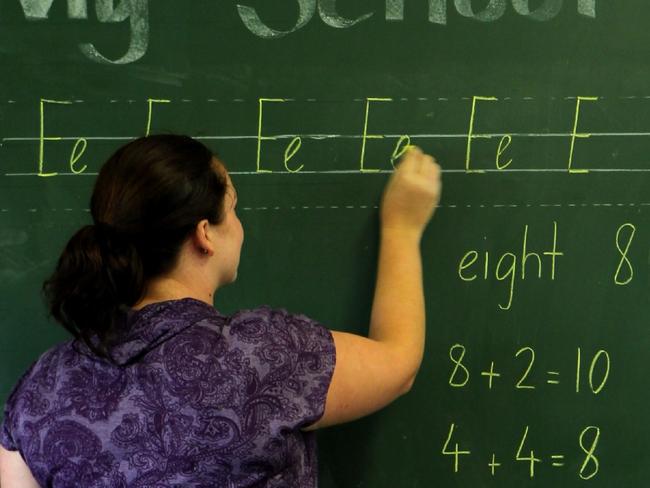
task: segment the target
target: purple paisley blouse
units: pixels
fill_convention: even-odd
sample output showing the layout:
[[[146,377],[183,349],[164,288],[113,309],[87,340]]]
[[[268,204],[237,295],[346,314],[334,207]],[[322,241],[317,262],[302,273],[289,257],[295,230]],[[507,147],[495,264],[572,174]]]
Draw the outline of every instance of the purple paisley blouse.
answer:
[[[94,355],[86,345],[74,339],[49,349],[32,365],[15,386],[6,403],[0,442],[8,450],[19,450],[40,486],[68,488],[267,487],[316,487],[317,481],[315,436],[300,429],[321,418],[335,363],[335,350],[331,332],[306,317],[264,307],[226,317],[207,304],[190,298],[157,303],[127,314],[121,341],[110,349],[115,365]]]

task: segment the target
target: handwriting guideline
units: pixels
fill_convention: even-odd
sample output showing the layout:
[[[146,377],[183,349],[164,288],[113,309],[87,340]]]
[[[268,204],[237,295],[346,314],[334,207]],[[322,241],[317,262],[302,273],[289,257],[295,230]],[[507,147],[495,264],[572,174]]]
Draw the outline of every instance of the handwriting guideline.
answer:
[[[221,135],[210,138],[225,140],[250,140],[256,144],[256,160],[254,165],[249,165],[250,171],[256,173],[295,173],[315,171],[310,162],[302,157],[302,150],[316,144],[324,144],[331,140],[347,139],[358,145],[358,162],[347,165],[346,171],[372,174],[392,170],[396,162],[410,144],[419,144],[419,139],[465,140],[464,168],[445,165],[442,171],[463,172],[468,174],[501,173],[528,171],[563,171],[569,174],[587,174],[591,171],[604,171],[604,168],[592,168],[588,159],[576,155],[579,149],[584,153],[589,147],[591,136],[609,137],[616,141],[625,136],[650,137],[650,133],[631,132],[627,133],[590,133],[581,118],[581,113],[586,109],[585,104],[598,104],[600,97],[574,96],[576,101],[568,100],[563,104],[574,103],[571,120],[565,121],[569,132],[551,133],[546,129],[536,133],[518,133],[510,130],[499,133],[478,131],[482,107],[492,103],[498,112],[491,111],[491,124],[498,113],[499,97],[472,96],[465,105],[468,119],[466,133],[415,134],[407,132],[387,134],[380,126],[397,99],[389,97],[367,97],[358,111],[358,128],[356,133],[340,134],[278,133],[268,125],[269,114],[281,117],[286,106],[297,102],[287,98],[258,98],[254,111],[244,107],[257,121],[257,134],[243,135]],[[74,116],[75,104],[73,100],[41,98],[39,104],[39,134],[37,138],[25,137],[5,137],[2,142],[27,141],[36,140],[38,144],[37,169],[36,174],[42,178],[60,175],[60,162],[48,162],[46,147],[52,143],[60,143],[73,139],[75,147],[70,151],[67,174],[82,174],[91,167],[83,162],[84,154],[92,149],[93,136],[64,137],[55,133],[48,123],[48,113],[51,105],[68,106],[57,110],[70,110],[70,116]],[[531,162],[518,159],[512,154],[513,148],[525,145],[523,138],[541,138],[558,140],[554,145],[565,153],[563,167],[531,168]],[[148,98],[142,110],[142,125],[138,135],[157,132],[157,112],[167,110],[164,106],[173,106],[174,101],[163,98]],[[369,149],[387,138],[393,141],[390,150],[383,150],[383,161],[377,159],[375,150],[369,159]],[[477,159],[474,149],[481,139],[487,141],[497,140],[490,146],[482,146],[482,156]],[[280,160],[269,148],[281,149]],[[640,170],[620,167],[610,171]],[[492,163],[485,157],[492,151]],[[378,113],[377,120],[373,119],[373,113]],[[93,139],[107,140],[110,136]],[[117,136],[115,140],[126,139]]]

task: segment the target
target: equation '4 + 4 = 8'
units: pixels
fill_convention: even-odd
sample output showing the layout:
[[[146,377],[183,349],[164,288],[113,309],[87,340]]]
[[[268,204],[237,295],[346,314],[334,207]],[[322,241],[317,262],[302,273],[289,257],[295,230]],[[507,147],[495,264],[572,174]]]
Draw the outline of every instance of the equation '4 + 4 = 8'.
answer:
[[[600,428],[596,426],[587,426],[580,433],[578,437],[581,458],[578,476],[584,480],[589,480],[596,476],[600,468],[600,463],[596,453],[601,433]],[[529,426],[525,426],[522,436],[512,459],[516,462],[524,463],[527,465],[530,478],[534,478],[536,473],[536,465],[544,464],[544,458],[530,447],[529,432]],[[461,442],[457,440],[458,436],[455,432],[456,426],[453,422],[449,429],[448,434],[441,451],[442,455],[452,457],[454,474],[460,471],[460,462],[461,456],[472,456],[472,451],[466,447],[461,447]],[[488,457],[489,462],[485,463],[493,477],[503,465],[506,458],[500,459],[495,452]],[[547,456],[546,461],[552,468],[561,468],[565,466],[565,454],[555,453]]]

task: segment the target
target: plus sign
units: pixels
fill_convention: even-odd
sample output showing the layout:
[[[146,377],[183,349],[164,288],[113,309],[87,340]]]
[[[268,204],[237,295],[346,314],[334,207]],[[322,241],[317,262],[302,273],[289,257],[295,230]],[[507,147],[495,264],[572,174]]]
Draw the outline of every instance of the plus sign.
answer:
[[[492,454],[492,459],[490,463],[487,465],[490,467],[492,476],[494,476],[495,472],[495,468],[501,466],[501,464],[496,462],[495,459],[495,454]]]
[[[489,371],[480,372],[482,376],[486,376],[490,379],[488,381],[489,389],[493,388],[492,387],[493,377],[498,377],[502,376],[498,373],[494,373],[494,362],[491,362],[491,366]]]

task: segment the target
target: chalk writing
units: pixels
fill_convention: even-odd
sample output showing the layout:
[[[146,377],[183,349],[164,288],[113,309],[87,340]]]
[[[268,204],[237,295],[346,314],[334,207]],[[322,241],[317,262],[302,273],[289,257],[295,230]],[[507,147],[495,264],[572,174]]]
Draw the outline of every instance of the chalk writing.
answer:
[[[464,387],[468,383],[470,376],[468,369],[462,364],[462,361],[466,352],[465,346],[459,344],[455,344],[450,348],[449,355],[450,358],[455,365],[450,377],[449,382],[450,386],[455,387]],[[456,379],[457,374],[459,374],[459,367],[462,380]],[[457,356],[456,351],[460,351]]]
[[[338,28],[348,28],[353,26],[358,23],[371,17],[373,12],[362,15],[355,19],[348,19],[340,16],[336,11],[336,0],[319,0],[318,4],[319,14],[324,23],[331,27]]]
[[[481,376],[484,376],[488,378],[488,387],[491,391],[492,387],[493,381],[494,378],[498,378],[502,375],[501,374],[494,371],[494,361],[492,361],[490,365],[490,367],[489,371],[485,371],[481,372]]]
[[[278,99],[260,98],[258,102],[259,103],[258,118],[257,152],[256,169],[257,173],[269,173],[273,171],[261,168],[261,148],[263,140],[276,140],[278,137],[268,136],[262,136],[263,116],[263,107],[264,103],[270,103],[274,102],[278,103],[282,103],[286,101],[285,99]],[[287,159],[288,151],[285,155],[285,164],[293,155]]]
[[[472,103],[467,140],[466,157],[465,164],[465,168],[468,173],[473,172],[480,172],[482,171],[470,170],[471,148],[472,140],[475,138],[491,138],[491,135],[480,135],[474,134],[474,125],[476,109],[476,101],[495,101],[499,100],[495,97],[491,97],[475,96],[472,99]]]
[[[625,223],[618,228],[615,241],[616,243],[616,247],[621,256],[619,263],[614,276],[614,284],[623,286],[629,284],[632,280],[634,276],[634,269],[628,257],[628,253],[635,235],[636,227],[630,223]],[[621,245],[621,238],[624,231],[629,229],[628,237],[623,249]],[[623,278],[621,276],[624,268],[627,272],[627,277]]]
[[[517,13],[538,21],[547,21],[558,15],[562,8],[563,4],[563,0],[547,0],[540,5],[537,9],[531,11],[530,6],[530,0],[512,0],[513,7]]]
[[[58,100],[40,99],[40,129],[39,144],[38,171],[37,175],[40,177],[52,177],[58,175],[58,172],[44,172],[45,160],[45,141],[61,141],[63,137],[45,136],[45,104],[66,105],[70,105],[74,102],[67,100]],[[88,168],[85,166],[80,169],[76,169],[76,164],[86,150],[87,142],[86,138],[78,138],[75,142],[69,160],[69,165],[70,171],[74,174],[81,174]]]
[[[304,165],[300,165],[298,168],[292,169],[288,166],[288,162],[292,159],[299,150],[302,144],[302,139],[299,137],[294,137],[290,143],[287,147],[284,154],[284,165],[287,171],[293,173],[299,172],[303,169]]]
[[[487,464],[490,468],[491,474],[493,477],[495,474],[495,470],[496,468],[501,466],[501,464],[496,462],[496,457],[494,453],[492,453],[492,455],[491,462]]]
[[[550,260],[550,268],[549,277],[551,281],[555,280],[557,258],[563,256],[564,252],[558,251],[558,229],[557,222],[554,222],[552,244],[550,249],[541,253],[529,251],[528,246],[528,225],[524,226],[522,249],[520,258],[514,252],[504,252],[498,259],[494,272],[494,276],[497,281],[508,281],[508,297],[504,304],[499,303],[498,307],[502,310],[510,310],[513,302],[517,265],[521,265],[521,281],[526,280],[526,266],[529,259],[534,258],[537,265],[537,278],[542,280],[542,271],[543,265],[542,256],[548,256]],[[476,250],[469,250],[460,258],[456,273],[463,282],[471,282],[479,277],[476,271],[472,272],[474,264],[479,260],[480,253]],[[482,279],[487,281],[490,277],[490,251],[483,251]]]
[[[86,57],[95,62],[118,65],[128,64],[138,61],[148,52],[150,33],[150,0],[95,0],[95,12],[98,21],[104,23],[120,23],[128,21],[130,30],[129,47],[124,55],[116,59],[110,59],[100,53],[93,43],[80,43],[79,48]],[[256,36],[265,39],[278,39],[293,33],[308,25],[318,11],[320,18],[327,26],[338,29],[347,29],[371,18],[375,12],[367,12],[355,18],[347,18],[338,14],[335,0],[296,0],[299,15],[291,28],[283,30],[272,28],[264,22],[254,7],[242,3],[236,5],[237,12],[245,28]],[[453,4],[459,15],[481,22],[494,22],[504,16],[509,0],[490,0],[486,6],[479,10],[475,10],[472,0],[454,0]],[[556,17],[562,9],[563,0],[546,0],[535,9],[530,9],[529,0],[511,0],[514,12],[524,17],[538,21],[548,21]],[[54,0],[20,0],[25,18],[30,21],[47,19]],[[447,25],[448,13],[448,0],[429,0],[428,21],[440,25]],[[67,11],[69,19],[88,20],[88,0],[67,0]],[[386,0],[385,19],[392,22],[404,21],[404,0]],[[577,9],[578,14],[591,18],[596,18],[596,0],[578,0]]]
[[[316,10],[316,0],[297,0],[298,4],[299,12],[298,18],[295,25],[291,29],[282,31],[268,27],[261,19],[254,8],[246,5],[237,5],[239,15],[244,24],[251,32],[260,37],[265,38],[279,38],[296,31],[307,25],[312,18]]]
[[[81,168],[77,169],[76,164],[83,155],[87,147],[87,139],[83,138],[78,139],[73,147],[71,154],[70,153],[69,165],[71,172],[75,174],[81,174],[87,169],[87,165],[85,165]]]
[[[588,378],[590,390],[595,395],[601,394],[609,379],[611,368],[611,358],[609,352],[604,349],[599,349],[593,357],[589,365]],[[449,386],[453,388],[464,388],[469,386],[471,372],[464,361],[469,356],[466,348],[463,344],[457,343],[449,348],[448,358],[453,366],[448,381]],[[534,390],[538,387],[530,379],[536,360],[536,354],[534,348],[528,345],[518,349],[514,355],[515,359],[522,357],[523,365],[521,372],[512,379],[515,390]],[[480,376],[488,378],[488,390],[493,390],[493,379],[498,378],[507,381],[507,377],[503,378],[503,374],[495,372],[495,362],[492,358],[489,370],[481,371]],[[582,370],[582,349],[577,347],[577,361],[575,373],[576,383],[575,393],[580,393]],[[544,383],[552,388],[560,384],[559,378],[561,371],[545,371],[548,376]]]
[[[580,468],[579,476],[584,480],[588,480],[594,477],[599,472],[599,460],[594,454],[600,438],[600,428],[596,426],[588,426],[580,434],[579,442],[581,449],[585,452],[586,456]],[[593,431],[594,435],[591,444],[588,448],[585,447],[584,442],[585,435],[589,433]],[[592,468],[589,473],[588,469],[590,465]]]
[[[594,478],[599,473],[599,459],[595,454],[600,438],[600,428],[592,425],[582,429],[578,435],[578,445],[584,457],[577,474],[580,479],[587,480]],[[529,425],[525,425],[519,442],[512,447],[516,446],[514,461],[526,463],[528,472],[530,479],[535,478],[539,468],[544,464],[543,457],[530,445],[534,443],[534,432]],[[466,447],[460,448],[460,442],[453,439],[457,433],[457,425],[454,421],[450,426],[441,451],[442,456],[451,456],[453,460],[452,471],[457,475],[461,470],[460,457],[465,455],[466,463],[474,457],[484,455],[482,453]],[[554,453],[548,456],[551,468],[561,468],[566,466],[564,454]],[[503,465],[497,461],[496,453],[492,452],[489,456],[490,461],[487,465],[493,477],[497,468]]]
[[[395,163],[404,153],[408,151],[411,146],[411,138],[407,135],[402,135],[398,140],[396,144],[393,152],[390,159],[392,167],[395,168]]]
[[[576,106],[574,122],[572,136],[571,141],[569,158],[568,165],[568,169],[570,173],[588,173],[588,170],[577,170],[572,168],[573,158],[576,138],[588,138],[592,135],[588,133],[577,133],[578,122],[579,118],[581,102],[584,101],[597,101],[599,97],[584,97],[578,96],[576,102]]]
[[[39,149],[38,172],[38,176],[45,177],[57,176],[58,172],[50,172],[48,173],[44,172],[44,155],[45,141],[58,141],[62,139],[59,137],[45,137],[45,112],[44,107],[46,103],[55,104],[63,104],[68,105],[72,103],[71,101],[65,101],[41,99],[40,104],[40,132]]]
[[[153,104],[166,104],[171,102],[167,99],[148,99],[148,111],[146,128],[145,135],[150,135],[151,131],[153,111]]]
[[[122,57],[114,60],[108,59],[98,51],[92,43],[83,43],[78,46],[83,54],[93,61],[110,64],[128,64],[136,61],[143,57],[147,52],[149,40],[149,0],[122,0],[115,6],[115,0],[95,0],[97,20],[103,23],[119,23],[129,20],[130,28],[130,41],[128,50]],[[54,0],[20,0],[25,16],[28,20],[38,20],[47,19]],[[88,19],[87,0],[68,0],[68,16],[72,19]]]
[[[502,155],[510,145],[512,141],[511,135],[507,134],[501,138],[497,151],[496,158],[496,166],[498,170],[502,170],[507,168],[513,162],[512,158],[507,161],[507,162],[502,164],[500,161]]]
[[[455,424],[452,423],[450,427],[448,435],[442,449],[442,455],[450,455],[454,457],[454,472],[457,473],[459,468],[459,456],[463,455],[467,455],[471,454],[471,451],[465,451],[459,449],[459,444],[457,443],[454,444],[454,449],[449,451],[449,445],[454,432]]]
[[[529,462],[529,470],[530,478],[533,478],[535,473],[535,463],[541,463],[541,459],[535,457],[534,450],[531,449],[529,452],[529,456],[522,456],[522,451],[528,435],[529,430],[529,426],[526,426],[520,443],[515,456],[516,461],[525,461]]]
[[[277,30],[270,27],[262,20],[257,12],[253,7],[243,4],[237,5],[239,15],[246,28],[257,36],[269,39],[279,38],[292,33],[306,26],[312,19],[317,10],[322,21],[329,26],[340,29],[349,28],[373,16],[374,12],[364,14],[354,19],[348,19],[340,16],[336,11],[336,0],[296,0],[299,12],[297,21],[293,27],[287,30]],[[475,10],[472,0],[454,0],[453,4],[459,15],[481,22],[493,22],[499,20],[505,14],[508,4],[508,0],[491,0],[480,10]],[[515,12],[525,17],[538,21],[548,21],[556,17],[561,11],[563,4],[563,0],[546,0],[535,9],[531,10],[528,0],[512,0],[512,5]],[[448,0],[429,0],[428,22],[443,25],[447,24],[448,16]],[[385,19],[392,22],[403,21],[405,16],[404,0],[386,0]],[[596,0],[578,0],[577,12],[581,15],[592,18],[596,18]]]
[[[53,3],[53,0],[20,0],[26,18],[31,19],[46,19]],[[70,18],[87,18],[87,0],[67,0],[68,14]]]
[[[517,382],[516,387],[518,389],[535,389],[535,386],[531,385],[524,385],[523,383],[528,376],[533,366],[535,359],[535,353],[533,349],[529,347],[524,347],[519,349],[515,355],[517,358],[521,354],[526,352],[530,354],[530,360],[528,364],[527,368],[519,381]]]
[[[609,377],[611,361],[608,352],[604,350],[599,350],[592,360],[589,371],[589,382],[591,390],[595,394],[599,394],[605,385]],[[596,365],[602,356],[605,366],[605,370],[602,376],[601,382],[598,386],[594,386],[594,372]]]
[[[361,153],[360,160],[360,171],[363,173],[369,173],[381,171],[378,169],[365,168],[364,164],[365,160],[366,145],[367,139],[382,139],[385,137],[381,135],[368,135],[368,123],[370,107],[370,102],[390,102],[393,100],[390,98],[366,98],[366,104],[365,117],[362,141]]]
[[[318,117],[317,109],[325,108],[330,111],[331,107],[325,104],[304,104],[304,100],[264,98],[254,100],[258,107],[257,134],[226,134],[210,135],[202,134],[195,137],[204,140],[219,140],[221,144],[244,140],[256,140],[257,148],[254,166],[249,169],[235,170],[236,174],[254,174],[271,172],[265,167],[262,154],[263,142],[287,139],[287,144],[283,149],[287,160],[279,163],[279,167],[272,172],[295,173],[349,173],[356,172],[374,174],[390,171],[412,141],[422,146],[422,140],[436,140],[453,141],[459,152],[465,150],[465,160],[454,158],[443,162],[443,172],[454,173],[541,173],[546,172],[561,173],[609,172],[614,173],[650,171],[648,167],[579,169],[574,167],[574,154],[579,139],[598,136],[602,140],[609,137],[616,141],[628,136],[638,139],[650,137],[650,132],[617,132],[583,133],[579,131],[580,114],[584,109],[584,100],[595,101],[603,97],[572,97],[571,105],[576,108],[572,115],[573,129],[565,133],[535,132],[518,133],[511,131],[504,133],[479,132],[477,128],[482,124],[478,121],[480,109],[487,110],[490,102],[497,101],[496,97],[469,96],[467,133],[415,133],[405,134],[400,131],[396,133],[386,133],[370,127],[385,125],[386,119],[391,117],[391,105],[386,106],[387,102],[399,102],[399,98],[368,97],[357,101],[365,104],[365,113],[358,126],[347,133],[298,133],[265,135],[264,112],[265,104],[273,102],[297,104],[292,107],[294,112],[300,106],[311,117]],[[311,142],[331,141],[360,138],[360,155],[356,166],[324,170],[313,167],[305,171],[306,165],[290,161],[305,149],[305,141],[310,141],[309,151],[314,151]],[[540,167],[534,168],[529,165],[537,161],[525,161],[517,165],[510,155],[511,148],[523,138],[550,138],[567,139],[569,143],[569,162],[566,168]],[[494,168],[474,168],[473,149],[478,139],[498,139],[499,143],[494,145],[494,157],[490,158]],[[76,149],[89,153],[95,140],[122,142],[139,136],[143,131],[138,130],[130,136],[89,135],[67,136],[61,140],[85,139],[88,144]],[[174,103],[188,105],[190,100],[182,98],[174,101],[169,99],[147,98],[145,134],[155,131],[154,117],[155,105]],[[600,206],[604,207],[646,205],[632,202],[619,203],[538,203],[542,207],[553,207]],[[368,142],[382,139],[394,140],[394,146],[386,151],[386,144],[381,145],[384,156],[374,156],[371,163],[368,156]],[[41,142],[49,140],[31,134],[3,137],[2,142]],[[501,280],[509,280],[509,268],[513,260],[513,255],[500,256],[499,276]],[[470,281],[474,279],[467,271],[479,256],[470,251],[462,265],[464,280]],[[473,205],[480,208],[531,206],[531,202],[521,203]],[[628,268],[624,259],[616,281],[626,281]],[[36,174],[8,170],[5,175],[26,176]],[[251,108],[243,99],[234,99],[241,103],[242,111],[249,112]],[[108,99],[104,102],[110,104],[113,113],[118,106],[116,99]],[[67,104],[85,104],[87,100],[69,100]],[[135,104],[139,100],[127,99],[122,103]],[[371,108],[377,122],[371,122]],[[42,152],[39,157],[39,167],[43,164]],[[612,154],[620,150],[615,146],[611,148]],[[0,146],[0,151],[4,150],[8,145]],[[568,104],[564,99],[557,104]],[[242,160],[238,160],[238,164],[247,164]],[[37,174],[44,175],[46,171],[42,170]],[[346,156],[345,161],[355,160]],[[10,107],[16,102],[9,100]],[[63,175],[76,174],[72,173],[59,173]],[[441,102],[433,101],[428,103],[436,104]],[[385,107],[377,107],[381,102]],[[386,164],[380,162],[385,158]]]

